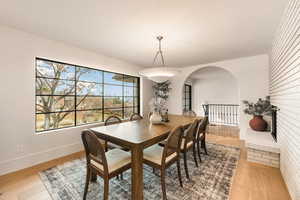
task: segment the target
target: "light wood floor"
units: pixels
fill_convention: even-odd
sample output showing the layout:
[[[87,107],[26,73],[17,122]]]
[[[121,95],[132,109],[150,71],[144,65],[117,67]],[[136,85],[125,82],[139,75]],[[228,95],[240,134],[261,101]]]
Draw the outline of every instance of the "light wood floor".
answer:
[[[208,134],[212,134],[214,135],[228,137],[239,138],[239,133],[240,131],[238,127],[236,126],[217,125],[208,125],[206,131]]]
[[[239,140],[237,137],[220,136],[220,134],[208,134],[208,141],[221,144],[241,147],[241,155],[231,189],[230,200],[291,200],[280,172],[279,169],[274,168],[252,163],[246,162],[246,152],[244,146],[244,142]],[[0,200],[51,200],[50,196],[44,186],[39,177],[38,172],[48,168],[83,156],[83,151],[75,154],[58,159],[33,167],[0,177]]]

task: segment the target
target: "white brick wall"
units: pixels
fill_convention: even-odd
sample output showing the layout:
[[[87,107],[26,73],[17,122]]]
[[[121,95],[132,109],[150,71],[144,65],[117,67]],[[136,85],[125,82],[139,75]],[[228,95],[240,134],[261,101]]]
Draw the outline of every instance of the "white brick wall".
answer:
[[[300,0],[289,0],[288,5],[286,9],[274,40],[271,58],[270,83],[270,94],[272,103],[278,106],[280,110],[278,113],[278,141],[280,145],[280,149],[281,153],[280,158],[280,168],[283,176],[293,200],[300,200]]]
[[[271,152],[260,150],[255,149],[248,147],[247,150],[247,159],[249,162],[253,162],[262,164],[267,165],[273,167],[279,168],[280,156],[280,154],[278,153]]]

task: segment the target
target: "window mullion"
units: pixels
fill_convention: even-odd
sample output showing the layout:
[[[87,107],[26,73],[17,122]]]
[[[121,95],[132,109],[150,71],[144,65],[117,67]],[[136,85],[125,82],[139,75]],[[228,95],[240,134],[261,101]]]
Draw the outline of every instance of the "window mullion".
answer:
[[[105,91],[104,90],[104,71],[102,71],[102,122],[104,122],[104,95]]]
[[[77,66],[75,66],[75,94],[74,98],[75,98],[74,100],[75,104],[74,102],[75,106],[74,104],[75,110],[74,117],[75,115],[74,123],[76,127],[77,125]]]
[[[125,79],[123,74],[122,78],[123,76],[122,85],[122,119],[126,118],[125,117],[124,100],[125,102],[124,93],[124,83]]]

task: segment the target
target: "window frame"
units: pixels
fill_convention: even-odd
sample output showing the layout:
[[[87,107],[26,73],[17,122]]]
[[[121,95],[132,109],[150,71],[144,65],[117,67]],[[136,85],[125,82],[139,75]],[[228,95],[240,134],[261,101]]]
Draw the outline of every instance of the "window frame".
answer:
[[[192,85],[184,83],[186,84],[184,84],[183,99],[183,110],[192,110]],[[187,106],[187,101],[190,104],[188,105]],[[189,88],[188,90],[186,89]],[[188,94],[188,98],[187,96]]]
[[[121,109],[122,115],[120,118],[124,120],[130,119],[125,117],[125,110],[132,107],[132,113],[135,113],[136,109],[138,114],[140,114],[140,77],[126,74],[93,68],[80,65],[72,64],[59,61],[52,60],[39,57],[36,57],[35,60],[35,132],[38,133],[68,128],[74,128],[82,126],[100,123],[104,123],[105,119],[105,110],[117,110]],[[86,82],[98,84],[102,87],[100,95],[88,95],[85,97],[99,97],[102,102],[101,108],[84,109],[80,109],[80,105],[77,105],[77,98],[81,96],[86,96],[84,95],[77,95],[77,82]],[[36,84],[38,78],[45,79],[52,79],[70,81],[74,81],[75,87],[74,85],[74,90],[73,94],[68,95],[60,94],[56,95],[42,94],[37,93],[37,82]],[[38,76],[37,71],[38,65],[38,61],[52,62],[55,63],[74,67],[75,73],[74,80],[53,78]],[[74,125],[62,127],[55,128],[51,128],[46,130],[38,130],[37,123],[37,117],[40,113],[44,115],[54,113],[61,113],[64,112],[69,112],[74,114]],[[37,110],[37,100],[39,96],[50,96],[48,97],[62,96],[74,98],[74,107],[75,108],[63,111],[39,112]],[[88,69],[102,72],[102,82],[86,81],[78,80],[76,72],[81,68]],[[101,111],[101,121],[90,122],[86,123],[78,123],[81,121],[77,117],[77,112],[81,111]],[[122,96],[105,96],[104,89],[105,85],[118,86],[122,86]],[[122,100],[122,106],[116,107],[105,107],[104,100],[107,97],[120,97]],[[104,76],[105,73],[110,73],[116,75],[120,75],[122,78],[122,83],[120,84],[105,83]],[[136,80],[136,83],[134,82],[133,86],[126,85],[124,80],[125,76]],[[125,97],[130,97],[133,99],[132,106],[125,106]],[[125,92],[125,87],[129,87],[133,89],[132,96],[126,96],[124,90]]]

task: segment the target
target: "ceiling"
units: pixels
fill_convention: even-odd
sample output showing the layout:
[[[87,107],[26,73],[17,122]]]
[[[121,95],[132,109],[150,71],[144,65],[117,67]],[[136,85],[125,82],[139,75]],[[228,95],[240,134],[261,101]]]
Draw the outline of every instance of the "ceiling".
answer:
[[[1,1],[0,12],[0,23],[49,38],[94,51],[106,55],[118,58],[142,66],[151,66],[154,55],[157,49],[157,42],[154,38],[161,33],[165,38],[162,45],[167,66],[178,67],[206,63],[245,56],[255,55],[268,52],[277,26],[287,1],[283,0],[187,0],[69,0],[28,0],[24,1],[16,0]]]

